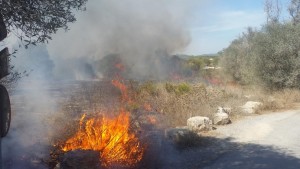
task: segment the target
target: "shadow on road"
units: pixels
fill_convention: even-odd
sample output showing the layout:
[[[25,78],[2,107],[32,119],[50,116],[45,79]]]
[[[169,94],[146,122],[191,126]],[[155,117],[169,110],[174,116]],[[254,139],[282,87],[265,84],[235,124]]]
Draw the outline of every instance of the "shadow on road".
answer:
[[[158,146],[157,144],[152,145],[138,168],[141,169],[242,169],[300,169],[300,159],[284,153],[280,149],[270,146],[265,146],[253,144],[244,144],[232,142],[230,138],[226,139],[222,139],[210,137],[202,137],[200,146],[179,149],[175,147],[173,143],[169,140],[165,140]],[[37,148],[36,146],[30,147],[19,147],[17,144],[12,147],[1,147],[7,150],[11,148],[20,150],[18,155],[13,157],[6,151],[2,152],[2,160],[3,168],[8,169],[18,169],[22,166],[22,169],[31,169],[48,168],[46,163],[41,161],[48,157],[41,157],[37,160],[37,156],[32,156],[32,154],[27,154],[24,152],[35,152],[34,147]],[[2,142],[2,146],[6,146],[7,145]]]
[[[139,167],[145,169],[193,169],[242,169],[291,169],[300,169],[300,159],[284,153],[280,149],[270,146],[265,146],[254,144],[244,144],[232,142],[232,139],[221,139],[210,137],[201,138],[203,143],[197,147],[187,148],[189,149],[179,150],[167,142],[163,144],[159,151],[154,154],[146,154],[144,161],[144,166]]]

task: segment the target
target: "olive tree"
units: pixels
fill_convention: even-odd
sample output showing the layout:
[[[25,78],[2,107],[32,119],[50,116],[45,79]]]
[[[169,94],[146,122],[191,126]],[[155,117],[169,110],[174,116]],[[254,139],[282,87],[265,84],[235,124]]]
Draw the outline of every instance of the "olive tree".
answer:
[[[51,39],[51,34],[54,34],[60,28],[68,29],[67,23],[75,21],[74,10],[84,10],[87,0],[0,0],[0,14],[3,18],[3,21],[7,27],[7,31],[16,35],[27,46],[30,44],[42,43],[46,42]]]
[[[276,10],[274,10],[273,0],[267,0],[266,7],[267,11],[267,21],[259,31],[253,31],[249,30],[241,36],[233,41],[228,48],[223,50],[221,59],[222,66],[227,74],[229,74],[235,81],[246,84],[251,84],[262,85],[269,89],[300,88],[300,24],[297,23],[300,21],[300,0],[291,0],[290,5],[288,9],[293,19],[280,22],[279,9],[278,5],[274,5]]]
[[[57,32],[58,29],[61,28],[67,30],[68,28],[68,23],[76,21],[74,13],[77,10],[85,10],[85,5],[88,0],[0,0],[0,20],[1,24],[0,35],[6,35],[6,33],[10,33],[15,35],[24,45],[26,49],[30,44],[35,45],[38,43],[44,43],[51,39],[51,35]],[[28,75],[27,70],[21,73],[14,70],[14,66],[10,64],[10,76],[4,79],[1,79],[1,83],[10,84],[17,81],[20,77]],[[16,50],[12,52],[13,55],[16,51]]]
[[[300,50],[300,26],[298,25],[296,26],[290,23],[281,24],[279,22],[278,24],[266,25],[261,32],[260,36],[257,36],[254,45],[255,50],[257,57],[257,69],[258,75],[262,81],[267,87],[275,89],[290,88],[299,87],[300,83],[300,58],[299,54]]]
[[[221,53],[220,65],[223,69],[227,75],[229,75],[231,79],[239,83],[244,84],[253,84],[256,80],[256,71],[255,54],[253,51],[253,43],[255,37],[257,36],[258,32],[253,29],[249,27],[246,32],[245,32],[238,38],[232,41],[228,48],[224,49]]]
[[[300,21],[300,0],[291,0],[291,2],[288,8],[289,13],[292,18],[292,20],[294,24],[298,24]]]

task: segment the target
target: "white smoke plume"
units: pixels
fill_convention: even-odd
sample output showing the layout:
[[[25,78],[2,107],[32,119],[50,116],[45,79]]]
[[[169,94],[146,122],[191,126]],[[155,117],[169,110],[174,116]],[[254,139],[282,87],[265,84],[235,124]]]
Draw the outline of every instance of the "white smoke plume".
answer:
[[[90,0],[87,6],[87,11],[79,14],[78,13],[77,22],[70,27],[70,31],[66,32],[60,32],[54,36],[48,47],[51,58],[55,61],[55,74],[62,77],[68,76],[72,76],[77,79],[84,78],[86,73],[81,69],[88,67],[84,65],[88,65],[92,68],[94,76],[101,77],[101,72],[99,72],[99,61],[104,57],[111,54],[118,54],[124,64],[131,68],[131,73],[132,77],[155,76],[163,76],[165,68],[164,59],[170,55],[183,50],[188,44],[190,40],[189,34],[186,29],[187,5],[182,1],[159,0],[161,1],[146,0]]]
[[[14,85],[9,87],[12,112],[12,117],[11,126],[8,135],[2,139],[2,167],[6,169],[18,169],[22,168],[26,169],[33,168],[47,168],[41,160],[49,157],[49,139],[53,130],[46,121],[57,111],[56,99],[50,94],[49,88],[51,81],[53,63],[49,58],[47,50],[45,46],[39,46],[37,47],[31,47],[27,50],[21,48],[16,55],[16,58],[12,58],[11,64],[14,65],[19,72],[28,71],[29,73],[29,77],[24,77]]]
[[[5,169],[34,168],[48,168],[39,160],[45,158],[49,155],[49,138],[54,130],[44,121],[57,112],[57,98],[50,89],[54,83],[50,80],[54,78],[63,79],[83,79],[100,78],[104,73],[100,71],[105,64],[101,63],[102,59],[108,56],[118,55],[121,59],[123,64],[130,68],[130,76],[137,78],[146,78],[150,77],[163,78],[167,76],[166,72],[167,66],[173,66],[165,63],[167,58],[171,55],[182,51],[188,44],[190,40],[189,33],[185,28],[188,9],[188,3],[178,0],[90,0],[87,5],[87,11],[78,13],[77,16],[77,22],[71,25],[68,32],[61,31],[53,36],[53,40],[48,45],[35,47],[17,53],[17,58],[13,60],[13,64],[21,71],[25,70],[30,71],[29,77],[24,78],[19,82],[17,88],[11,93],[11,99],[13,111],[11,129],[7,137],[2,140],[2,161]]]

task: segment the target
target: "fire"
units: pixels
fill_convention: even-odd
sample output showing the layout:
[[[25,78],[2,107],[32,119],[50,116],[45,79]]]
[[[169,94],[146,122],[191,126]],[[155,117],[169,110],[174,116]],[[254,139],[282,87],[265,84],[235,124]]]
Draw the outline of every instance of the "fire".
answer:
[[[112,164],[116,163],[128,166],[134,165],[142,159],[143,154],[143,150],[137,137],[132,133],[130,133],[129,128],[130,125],[129,112],[122,110],[118,117],[112,119],[104,117],[100,118],[93,118],[85,120],[85,115],[83,115],[80,121],[80,127],[77,133],[71,138],[67,140],[62,150],[67,151],[79,149],[86,150],[91,150],[100,151],[100,159],[104,166],[108,166]]]
[[[121,93],[121,99],[122,103],[127,103],[125,102],[129,103],[132,102],[128,94],[128,90],[126,85],[123,83],[122,83],[118,80],[112,80],[112,84],[116,87],[120,89]]]
[[[103,116],[102,117],[86,119],[86,115],[83,115],[79,123],[79,128],[76,134],[72,137],[68,139],[62,147],[63,152],[80,149],[83,150],[94,150],[100,152],[100,160],[103,165],[107,167],[113,164],[117,164],[127,166],[132,166],[136,164],[141,160],[143,156],[144,150],[140,142],[137,137],[134,133],[130,131],[130,112],[127,111],[121,106],[118,116],[114,118],[110,118]],[[128,94],[126,85],[118,80],[113,80],[112,84],[121,90],[122,98],[121,96],[122,105],[129,103],[131,99]]]

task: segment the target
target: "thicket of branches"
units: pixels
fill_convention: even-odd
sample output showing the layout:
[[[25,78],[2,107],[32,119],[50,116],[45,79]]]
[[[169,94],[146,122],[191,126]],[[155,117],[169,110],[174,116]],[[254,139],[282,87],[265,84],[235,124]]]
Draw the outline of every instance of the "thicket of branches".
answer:
[[[8,33],[14,34],[22,43],[26,48],[30,45],[35,45],[38,43],[44,43],[51,39],[51,35],[57,32],[58,29],[61,28],[67,30],[68,28],[68,23],[76,21],[74,13],[77,10],[85,10],[85,5],[88,0],[0,0],[0,22],[3,22],[5,25]],[[11,84],[19,79],[23,76],[28,76],[28,71],[20,72],[16,71],[13,65],[10,65],[10,75],[3,79],[1,79],[1,84]],[[7,31],[5,29],[1,29],[0,31],[6,31],[1,33],[3,34]],[[10,52],[13,56],[17,50]]]
[[[300,0],[291,0],[288,10],[291,17],[290,20],[281,21],[280,16],[280,9],[277,1],[272,1],[268,0],[266,3],[267,22],[261,29],[257,30],[250,28],[239,37],[232,42],[228,48],[224,49],[221,53],[221,64],[227,74],[234,80],[242,84],[248,84],[261,85],[269,89],[300,88],[300,21]]]
[[[87,0],[25,0],[0,0],[0,13],[3,17],[3,19],[8,31],[14,34],[27,45],[31,44],[42,43],[46,42],[51,39],[51,35],[57,31],[60,28],[68,29],[67,23],[76,21],[73,11],[78,10],[84,10]]]

